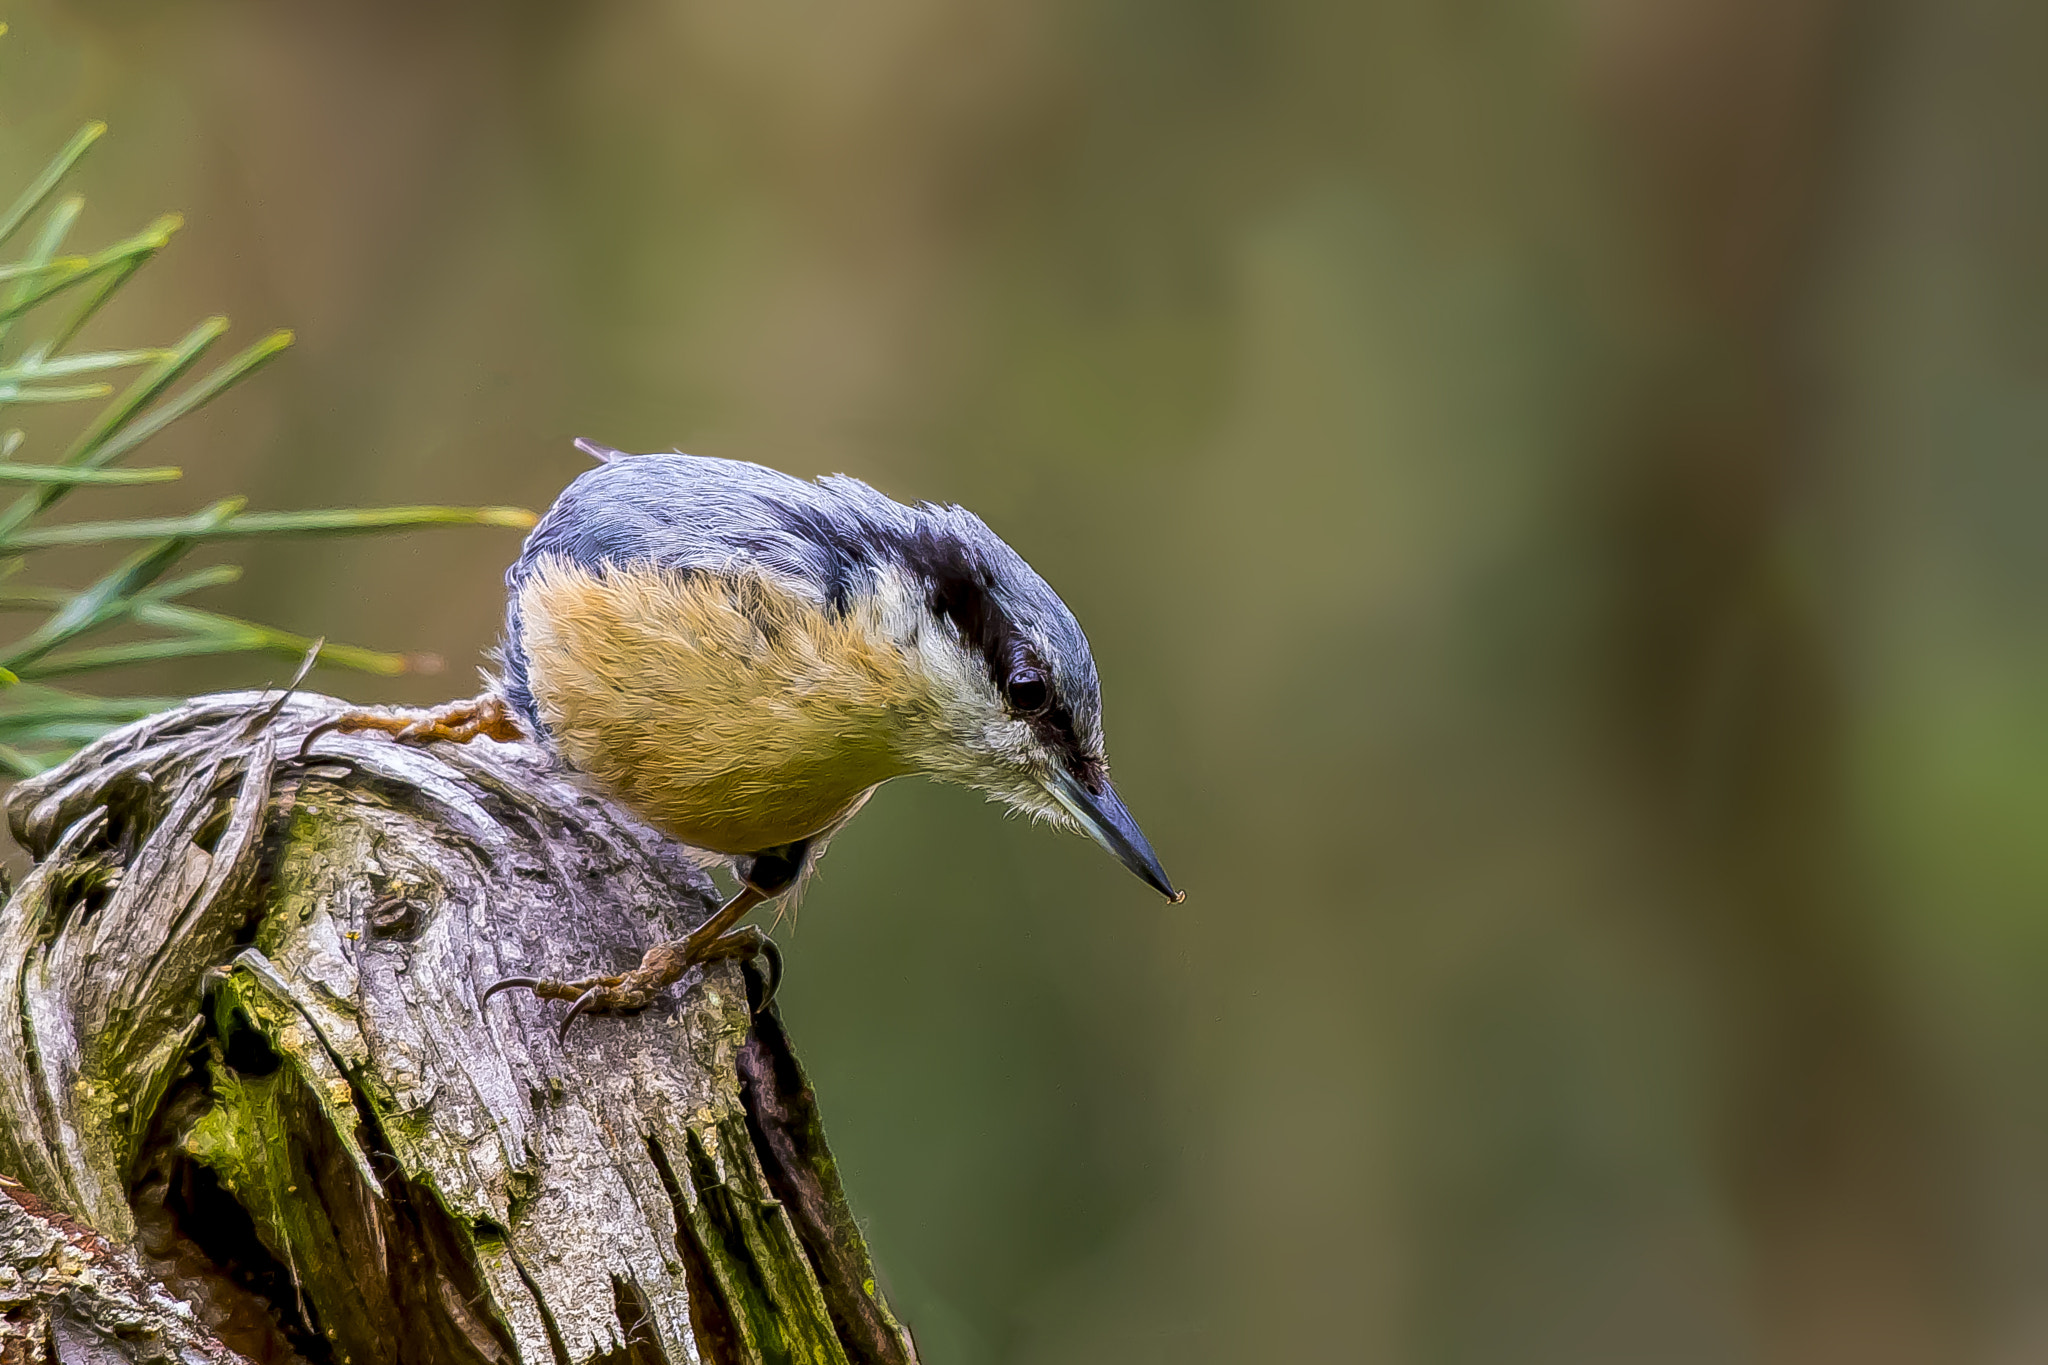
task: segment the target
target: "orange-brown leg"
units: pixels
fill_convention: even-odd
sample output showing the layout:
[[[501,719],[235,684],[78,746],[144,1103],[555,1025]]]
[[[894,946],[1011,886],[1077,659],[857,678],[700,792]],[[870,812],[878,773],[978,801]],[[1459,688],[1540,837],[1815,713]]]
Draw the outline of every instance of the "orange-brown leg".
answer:
[[[401,743],[421,743],[438,739],[461,744],[480,737],[511,743],[527,737],[503,699],[495,694],[486,693],[474,698],[461,700],[428,709],[398,708],[349,711],[323,722],[308,733],[299,750],[302,758],[322,735],[333,732],[352,733],[368,731],[384,731]]]
[[[526,989],[540,998],[573,1002],[558,1029],[558,1040],[565,1040],[573,1021],[587,1013],[633,1013],[644,1009],[693,967],[720,958],[764,959],[767,968],[760,999],[752,1008],[759,1013],[771,1004],[783,973],[780,952],[773,940],[755,926],[737,924],[749,911],[789,889],[800,876],[812,850],[809,841],[800,842],[751,856],[737,866],[742,883],[738,892],[685,938],[650,947],[637,968],[621,974],[588,977],[572,981],[535,977],[514,977],[498,980],[484,991],[481,1004],[505,989]]]
[[[485,990],[480,1004],[506,989],[527,989],[540,998],[573,1002],[558,1028],[558,1040],[565,1040],[573,1022],[585,1013],[633,1013],[644,1009],[693,967],[717,959],[766,957],[769,963],[768,985],[759,1008],[766,1007],[780,978],[780,954],[773,942],[755,926],[732,927],[741,916],[766,899],[757,889],[745,887],[690,936],[650,947],[637,968],[624,973],[564,981],[547,978],[513,977],[499,980]]]

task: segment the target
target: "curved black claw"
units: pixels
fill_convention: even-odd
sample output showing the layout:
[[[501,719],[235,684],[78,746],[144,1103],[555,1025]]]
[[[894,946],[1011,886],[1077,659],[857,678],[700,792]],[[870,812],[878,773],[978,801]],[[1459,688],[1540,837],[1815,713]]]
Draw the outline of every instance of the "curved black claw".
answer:
[[[743,975],[748,989],[751,1014],[764,1013],[773,1003],[784,973],[783,959],[779,947],[772,938],[762,935],[752,955],[743,962]],[[756,966],[756,960],[766,960],[766,970]]]
[[[534,989],[540,984],[540,979],[532,977],[507,977],[497,981],[485,989],[480,998],[479,1005],[487,1004],[495,995],[502,991],[515,988]]]
[[[606,989],[602,984],[586,989],[573,1003],[558,1028],[558,1044],[565,1043],[568,1031],[577,1018],[601,1004],[601,997]]]
[[[343,728],[347,722],[347,717],[332,717],[310,728],[303,739],[296,756],[298,761],[306,761],[313,746],[320,738]]]

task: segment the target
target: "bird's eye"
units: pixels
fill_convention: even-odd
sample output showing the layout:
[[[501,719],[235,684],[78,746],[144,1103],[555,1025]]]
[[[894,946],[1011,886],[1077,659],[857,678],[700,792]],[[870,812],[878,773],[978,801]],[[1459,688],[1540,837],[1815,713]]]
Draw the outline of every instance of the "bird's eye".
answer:
[[[1014,712],[1026,715],[1035,714],[1044,709],[1049,699],[1049,690],[1044,676],[1038,670],[1026,667],[1013,672],[1005,685],[1005,696],[1009,706]]]

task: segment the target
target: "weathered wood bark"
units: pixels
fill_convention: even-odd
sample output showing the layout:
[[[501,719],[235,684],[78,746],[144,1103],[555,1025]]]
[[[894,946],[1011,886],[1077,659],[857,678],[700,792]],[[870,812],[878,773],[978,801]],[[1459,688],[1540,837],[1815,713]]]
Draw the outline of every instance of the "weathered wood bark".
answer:
[[[243,1361],[198,1324],[189,1305],[175,1299],[138,1271],[133,1261],[90,1231],[43,1207],[15,1183],[0,1176],[0,1365],[29,1365],[134,1362],[138,1365],[234,1365]]]
[[[684,850],[571,782],[530,745],[403,747],[380,737],[326,736],[300,761],[300,738],[340,703],[244,694],[203,698],[107,737],[61,769],[16,788],[8,815],[35,864],[0,915],[0,1170],[132,1253],[224,1343],[254,1360],[332,1362],[914,1362],[912,1343],[885,1307],[825,1146],[810,1091],[774,1014],[752,1015],[742,968],[721,963],[634,1018],[581,1021],[560,1047],[553,1032],[563,1007],[516,992],[479,1007],[481,985],[506,974],[616,971],[704,917],[714,888]]]

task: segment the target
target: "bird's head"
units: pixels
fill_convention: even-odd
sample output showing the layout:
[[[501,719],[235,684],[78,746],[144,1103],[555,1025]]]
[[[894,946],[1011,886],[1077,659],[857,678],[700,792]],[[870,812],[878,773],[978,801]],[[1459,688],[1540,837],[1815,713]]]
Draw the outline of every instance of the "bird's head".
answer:
[[[895,589],[936,703],[915,758],[926,773],[982,790],[1018,811],[1088,835],[1147,883],[1174,901],[1180,899],[1142,832],[1109,782],[1097,675],[1086,638],[1065,603],[1025,561],[978,518],[958,507],[919,506],[915,530],[900,543],[902,573]]]

